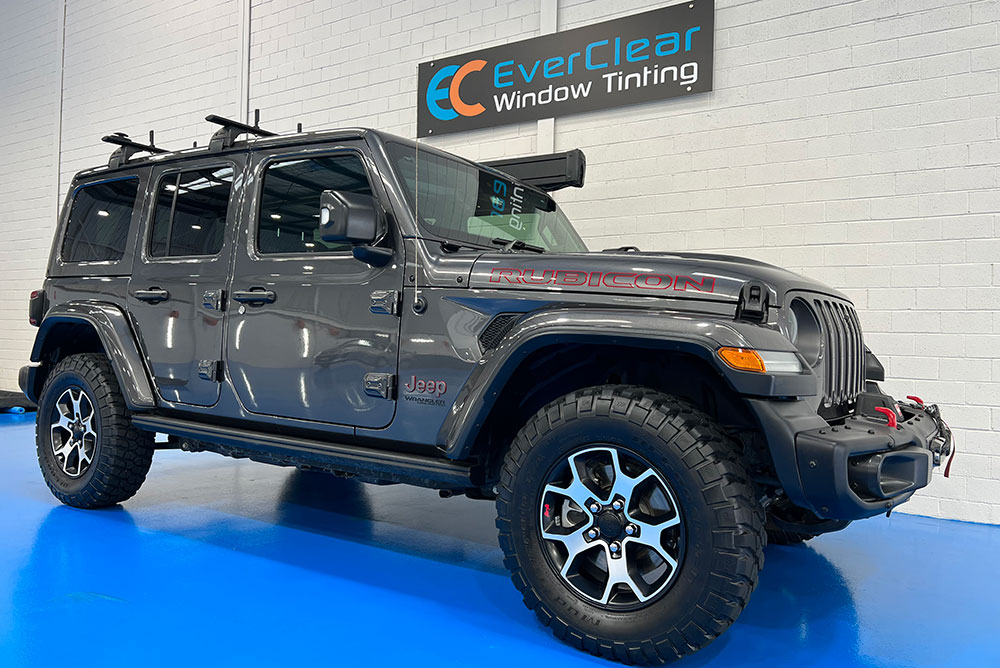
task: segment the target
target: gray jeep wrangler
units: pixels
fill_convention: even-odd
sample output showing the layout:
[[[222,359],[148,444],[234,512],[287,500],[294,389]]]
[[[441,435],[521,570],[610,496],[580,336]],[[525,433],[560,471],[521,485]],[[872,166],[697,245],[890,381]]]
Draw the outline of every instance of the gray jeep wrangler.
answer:
[[[884,369],[866,346],[852,302],[834,289],[762,262],[729,256],[614,249],[591,253],[548,192],[583,184],[585,163],[580,151],[479,164],[385,133],[356,129],[277,135],[254,126],[209,115],[218,128],[207,146],[169,152],[118,134],[104,138],[117,146],[108,165],[77,173],[63,207],[43,288],[31,295],[30,319],[39,329],[20,387],[38,405],[37,454],[45,480],[60,502],[87,509],[130,499],[145,479],[160,432],[169,446],[333,473],[377,484],[407,483],[496,502],[500,548],[523,601],[558,638],[593,654],[633,664],[660,664],[708,645],[737,618],[756,585],[767,541],[790,544],[893,509],[929,482],[932,470],[951,450],[951,436],[937,409],[914,396],[899,402],[879,390]]]

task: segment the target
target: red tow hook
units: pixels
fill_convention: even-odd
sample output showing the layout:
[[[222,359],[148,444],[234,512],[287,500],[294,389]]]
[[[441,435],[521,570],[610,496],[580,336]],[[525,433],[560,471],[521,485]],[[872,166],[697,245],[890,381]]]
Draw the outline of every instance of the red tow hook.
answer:
[[[922,407],[923,405],[924,407],[924,401],[919,397],[912,395],[908,395],[906,398],[913,401]]]
[[[897,428],[897,417],[894,411],[891,409],[883,407],[874,407],[874,410],[886,416],[888,423],[888,428]]]
[[[944,475],[945,479],[950,477],[950,470],[951,466],[956,454],[957,450],[955,447],[954,442],[952,445],[952,451],[945,468]]]

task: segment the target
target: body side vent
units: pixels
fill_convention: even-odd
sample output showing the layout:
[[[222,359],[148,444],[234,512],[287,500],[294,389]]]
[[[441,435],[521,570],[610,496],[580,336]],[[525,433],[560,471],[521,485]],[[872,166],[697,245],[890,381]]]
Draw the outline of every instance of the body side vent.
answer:
[[[479,342],[484,352],[491,350],[499,346],[502,341],[522,314],[520,313],[501,313],[494,317],[479,336]]]

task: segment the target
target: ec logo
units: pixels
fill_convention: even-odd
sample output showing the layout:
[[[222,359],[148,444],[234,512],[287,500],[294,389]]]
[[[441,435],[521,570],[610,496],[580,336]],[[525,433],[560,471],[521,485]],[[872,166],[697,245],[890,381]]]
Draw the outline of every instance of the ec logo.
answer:
[[[486,60],[471,60],[460,67],[456,65],[451,65],[443,68],[435,74],[429,83],[426,95],[427,108],[434,117],[440,120],[446,121],[455,119],[460,115],[468,117],[479,115],[485,111],[485,107],[480,103],[468,104],[463,101],[459,94],[459,88],[463,80],[470,73],[480,71],[487,65]],[[442,107],[439,102],[446,99],[450,100],[452,109]],[[452,77],[451,83],[446,88],[442,88],[442,82],[449,77]]]

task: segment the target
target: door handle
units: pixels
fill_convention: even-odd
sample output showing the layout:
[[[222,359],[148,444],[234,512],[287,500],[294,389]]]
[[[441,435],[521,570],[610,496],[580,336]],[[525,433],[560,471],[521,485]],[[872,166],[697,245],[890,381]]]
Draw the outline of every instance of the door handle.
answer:
[[[271,290],[265,290],[261,288],[251,288],[253,289],[242,291],[237,291],[233,293],[233,299],[239,303],[248,304],[261,304],[274,303],[276,300],[276,293]]]
[[[134,296],[141,301],[152,303],[157,303],[167,300],[170,296],[167,290],[156,288],[151,288],[147,290],[137,290],[134,292]]]

